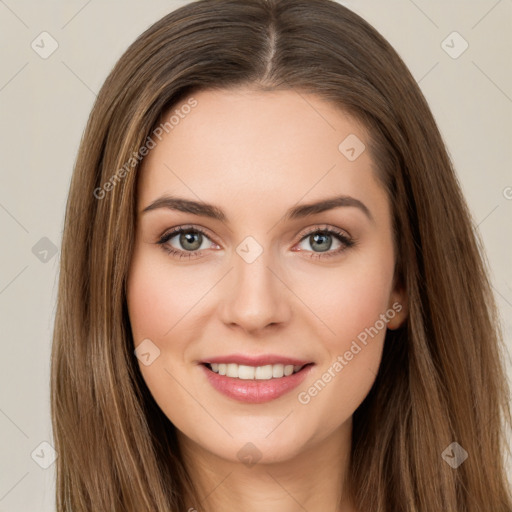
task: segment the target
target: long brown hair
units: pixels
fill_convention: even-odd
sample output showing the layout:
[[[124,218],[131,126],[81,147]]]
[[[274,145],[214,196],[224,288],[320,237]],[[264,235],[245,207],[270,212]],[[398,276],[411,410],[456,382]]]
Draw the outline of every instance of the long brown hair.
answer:
[[[283,89],[314,93],[358,118],[370,132],[369,150],[391,203],[397,253],[396,278],[407,291],[410,315],[401,329],[387,332],[380,371],[368,396],[354,414],[350,476],[351,490],[358,510],[371,512],[483,512],[511,512],[512,502],[504,467],[505,427],[511,423],[506,376],[500,358],[502,335],[483,250],[438,128],[417,83],[390,44],[362,18],[332,0],[201,0],[177,9],[150,27],[130,46],[109,75],[95,103],[80,146],[69,193],[62,244],[60,277],[52,356],[51,395],[53,434],[58,455],[56,496],[58,512],[113,511],[186,511],[185,492],[196,492],[182,460],[174,428],[153,400],[142,378],[135,357],[125,299],[125,283],[134,240],[136,180],[143,148],[163,113],[196,90],[250,86],[264,90]],[[449,466],[441,454],[454,441],[470,455],[457,469]]]

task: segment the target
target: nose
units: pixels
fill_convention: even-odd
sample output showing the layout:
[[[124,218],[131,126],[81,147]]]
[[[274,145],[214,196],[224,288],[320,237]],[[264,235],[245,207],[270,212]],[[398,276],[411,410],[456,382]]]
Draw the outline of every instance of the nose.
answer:
[[[254,333],[279,326],[288,322],[291,316],[290,293],[283,281],[285,281],[268,256],[268,253],[264,251],[252,264],[247,262],[237,254],[233,254],[233,263],[234,267],[224,281],[223,298],[220,310],[221,318],[224,324],[232,328],[237,327],[248,333]]]

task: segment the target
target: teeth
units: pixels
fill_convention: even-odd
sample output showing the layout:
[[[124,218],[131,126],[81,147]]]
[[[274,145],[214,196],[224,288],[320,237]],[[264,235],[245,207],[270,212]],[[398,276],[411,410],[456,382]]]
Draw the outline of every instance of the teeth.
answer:
[[[284,365],[280,364],[277,364],[272,366],[272,377],[277,378],[283,377],[284,375]]]
[[[280,378],[284,376],[288,376],[299,371],[303,366],[286,365],[280,364],[260,366],[256,367],[231,363],[227,364],[219,363],[211,363],[210,366],[212,371],[219,374],[234,378],[238,378],[244,380],[268,380],[274,378]]]

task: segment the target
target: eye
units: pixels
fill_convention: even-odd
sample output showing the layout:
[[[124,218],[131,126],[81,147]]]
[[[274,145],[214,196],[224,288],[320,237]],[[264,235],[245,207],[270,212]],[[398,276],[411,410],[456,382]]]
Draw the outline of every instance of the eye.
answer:
[[[183,226],[173,229],[163,234],[157,242],[166,252],[174,257],[180,258],[196,258],[201,256],[202,251],[209,248],[208,241],[213,244],[214,248],[220,248],[201,228],[192,226]],[[301,239],[300,244],[308,243],[312,250],[299,246],[298,252],[306,252],[310,258],[326,258],[337,255],[356,244],[355,240],[343,232],[335,228],[327,227],[314,227],[305,233]],[[331,250],[334,242],[335,250]]]
[[[338,229],[328,227],[322,228],[316,227],[309,230],[302,238],[300,243],[309,245],[312,248],[312,253],[307,257],[316,258],[325,258],[337,255],[349,248],[355,245],[355,241],[346,234]],[[300,248],[299,251],[311,252],[308,249]],[[335,250],[330,250],[333,246],[333,241]]]
[[[164,233],[160,238],[157,243],[168,253],[179,258],[190,258],[200,256],[202,250],[208,249],[208,243],[203,243],[208,240],[218,247],[207,235],[203,230],[197,227],[185,227],[183,226]]]

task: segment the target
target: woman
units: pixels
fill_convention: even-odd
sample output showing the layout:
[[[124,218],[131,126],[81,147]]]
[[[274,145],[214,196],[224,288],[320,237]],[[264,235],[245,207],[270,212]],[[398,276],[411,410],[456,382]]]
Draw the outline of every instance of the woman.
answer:
[[[52,420],[57,452],[57,503],[59,511],[210,511],[335,510],[339,512],[512,511],[502,455],[506,447],[502,420],[510,422],[507,386],[499,352],[500,333],[496,310],[478,240],[447,152],[426,101],[408,70],[391,46],[360,17],[331,0],[202,0],[173,11],[142,34],[120,59],[100,91],[81,144],[68,199],[52,360]]]

